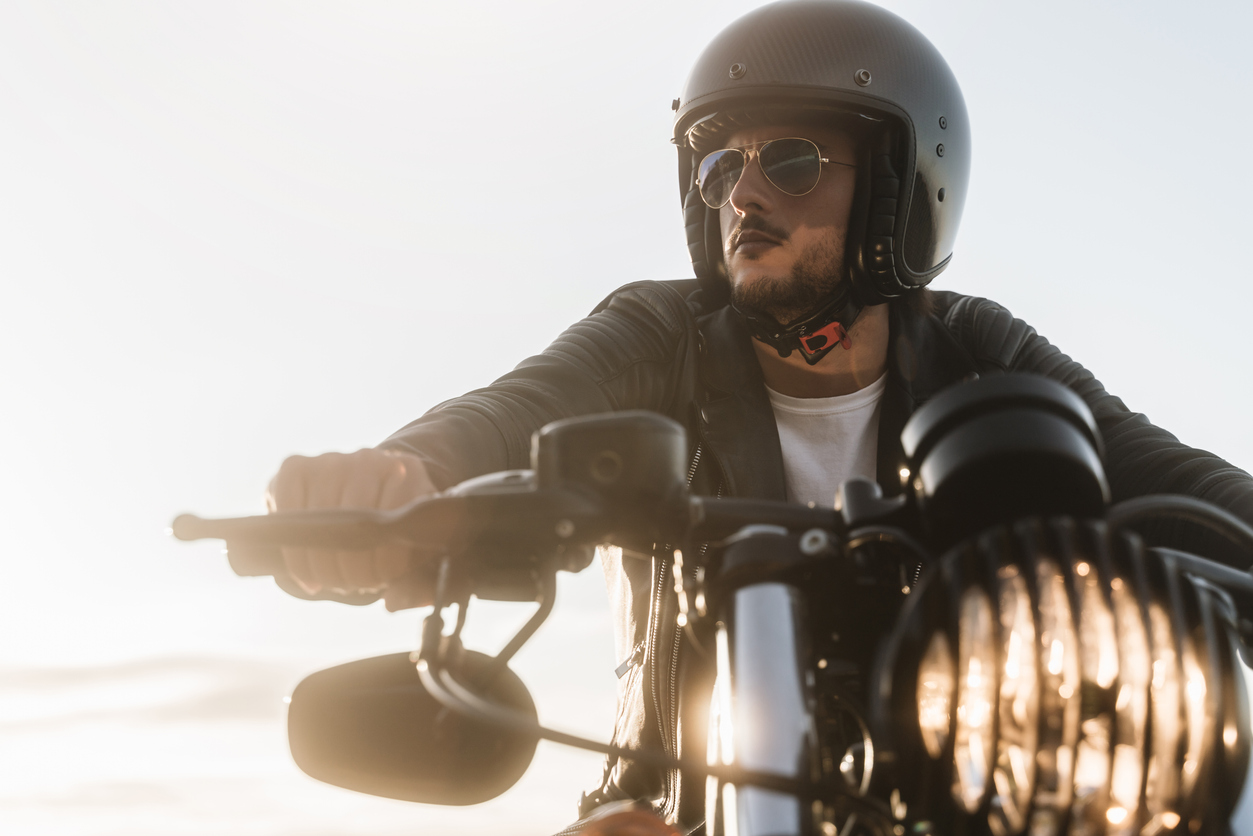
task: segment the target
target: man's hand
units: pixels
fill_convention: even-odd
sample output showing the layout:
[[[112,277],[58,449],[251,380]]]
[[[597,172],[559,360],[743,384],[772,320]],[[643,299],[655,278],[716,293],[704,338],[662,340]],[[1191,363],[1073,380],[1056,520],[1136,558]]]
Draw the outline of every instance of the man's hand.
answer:
[[[269,512],[314,509],[349,508],[391,510],[436,492],[421,459],[408,453],[365,448],[351,454],[329,453],[315,457],[293,456],[285,460],[266,491],[266,505]],[[367,591],[382,592],[387,608],[392,611],[431,603],[433,578],[431,567],[419,563],[401,543],[382,545],[371,551],[334,551],[284,547],[282,551],[287,571],[300,587],[311,594],[325,590],[352,593]]]

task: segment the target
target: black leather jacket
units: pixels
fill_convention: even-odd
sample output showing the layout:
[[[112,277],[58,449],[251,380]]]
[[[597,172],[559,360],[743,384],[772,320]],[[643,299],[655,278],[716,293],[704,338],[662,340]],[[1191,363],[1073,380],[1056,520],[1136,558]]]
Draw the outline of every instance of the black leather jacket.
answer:
[[[414,452],[426,460],[432,478],[441,489],[483,473],[529,466],[530,434],[550,421],[577,415],[636,408],[652,409],[686,425],[695,461],[694,492],[783,501],[785,488],[780,442],[759,366],[744,326],[727,306],[709,307],[695,281],[633,283],[618,290],[539,355],[526,360],[490,386],[441,404],[388,439],[383,446]],[[1064,383],[1083,397],[1095,415],[1106,444],[1107,472],[1115,501],[1147,493],[1182,493],[1210,500],[1253,524],[1253,477],[1208,452],[1187,447],[1106,392],[1094,376],[996,303],[949,292],[932,292],[930,313],[894,304],[890,313],[889,379],[881,409],[877,476],[887,495],[900,493],[900,432],[910,414],[941,389],[965,378],[1014,370],[1042,374]],[[684,716],[703,716],[708,671],[685,647],[676,624],[669,556],[606,551],[601,554],[614,613],[620,682],[614,742],[627,746],[659,746],[703,754],[705,730],[696,722],[683,725]],[[688,782],[630,762],[609,762],[601,787],[584,797],[584,812],[603,802],[629,797],[653,799],[667,819],[693,825],[703,817],[703,781]],[[1153,539],[1218,557],[1224,546],[1202,541],[1186,530],[1153,531]]]

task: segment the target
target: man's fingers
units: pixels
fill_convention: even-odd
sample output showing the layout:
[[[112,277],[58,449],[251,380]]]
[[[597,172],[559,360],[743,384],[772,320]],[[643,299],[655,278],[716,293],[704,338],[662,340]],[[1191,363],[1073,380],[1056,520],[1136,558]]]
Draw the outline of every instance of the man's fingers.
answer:
[[[312,472],[304,480],[304,508],[311,510],[334,509],[344,507],[342,496],[348,471],[345,467],[347,456],[337,453],[327,453],[312,460],[309,468]],[[315,548],[306,550],[307,576],[296,578],[306,590],[313,585],[316,589],[347,590],[348,586],[343,573],[340,552]]]
[[[374,550],[362,550],[360,551],[342,551],[337,554],[338,569],[344,583],[343,589],[350,591],[378,589],[383,585],[384,579],[378,575],[375,567]]]
[[[319,592],[321,588],[316,579],[310,566],[310,559],[308,551],[304,548],[288,547],[283,547],[282,551],[284,563],[288,574],[306,593],[313,594]]]
[[[377,508],[385,511],[404,503],[390,505],[382,500],[388,485],[403,479],[404,466],[402,462],[377,450],[362,450],[349,456],[349,468],[340,500],[341,507]],[[380,589],[390,580],[406,573],[409,569],[406,548],[396,543],[395,547],[339,553],[339,567],[345,582],[350,588],[365,589]]]
[[[411,572],[412,557],[409,547],[400,543],[390,543],[379,547],[374,550],[374,571],[379,580],[383,583],[388,583]]]
[[[303,507],[309,509],[329,509],[343,507],[341,500],[347,474],[344,466],[346,455],[337,453],[327,453],[315,459],[317,466],[316,473],[305,479],[305,503]]]
[[[291,456],[284,461],[275,477],[271,480],[266,498],[267,509],[272,512],[278,511],[299,510],[306,507],[305,483],[305,472],[309,459],[302,456]]]
[[[389,476],[389,464],[377,451],[365,450],[347,456],[347,467],[341,492],[338,498],[340,507],[371,508],[385,509],[379,499]]]
[[[309,550],[309,565],[314,579],[320,588],[332,590],[347,590],[348,588],[341,570],[338,552],[318,549]]]
[[[249,577],[268,576],[283,572],[285,567],[281,549],[270,545],[242,544],[235,542],[227,542],[227,556],[230,567],[238,576]]]
[[[269,485],[265,498],[268,512],[346,508],[396,509],[435,491],[421,459],[409,454],[375,450],[362,450],[351,454],[329,453],[313,458],[289,456]],[[407,545],[392,542],[371,550],[346,551],[303,548],[283,548],[283,561],[288,573],[303,590],[311,594],[326,590],[380,590],[397,581],[397,589],[388,591],[389,608],[398,609],[430,604],[432,580],[415,571]]]

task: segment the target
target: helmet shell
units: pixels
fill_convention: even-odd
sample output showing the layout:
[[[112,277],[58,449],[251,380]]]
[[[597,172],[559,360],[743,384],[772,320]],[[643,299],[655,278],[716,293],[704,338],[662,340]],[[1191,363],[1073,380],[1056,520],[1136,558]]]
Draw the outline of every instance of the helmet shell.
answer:
[[[704,205],[695,182],[697,167],[718,127],[736,123],[735,113],[775,111],[810,121],[823,112],[867,120],[875,139],[864,155],[848,242],[848,259],[854,285],[865,303],[875,303],[925,285],[946,267],[951,257],[968,186],[971,151],[970,131],[964,100],[954,75],[936,48],[913,26],[891,12],[861,0],[785,0],[756,9],[722,30],[698,57],[678,102],[672,141],[678,146],[680,187],[690,252],[697,277],[708,291],[726,293],[726,278],[717,213]],[[887,171],[874,161],[890,160]]]

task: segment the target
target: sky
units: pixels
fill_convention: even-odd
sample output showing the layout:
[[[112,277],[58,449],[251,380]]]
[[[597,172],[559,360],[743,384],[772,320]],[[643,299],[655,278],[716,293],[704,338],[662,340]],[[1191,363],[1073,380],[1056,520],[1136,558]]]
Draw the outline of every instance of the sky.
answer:
[[[305,673],[350,659],[411,649],[420,614],[289,600],[267,580],[234,578],[216,545],[172,543],[164,529],[183,510],[214,516],[259,513],[264,485],[285,456],[371,446],[434,404],[499,377],[627,281],[688,277],[669,107],[705,42],[756,2],[302,3],[298,2],[0,3],[0,539],[5,546],[0,601],[0,829],[27,834],[289,834],[553,832],[572,819],[577,794],[600,780],[600,758],[544,744],[519,787],[478,808],[446,809],[378,800],[317,784],[291,766],[282,731],[282,698]],[[1242,2],[1003,2],[896,0],[883,4],[920,27],[948,59],[965,92],[975,142],[971,189],[952,264],[933,286],[997,299],[1094,372],[1110,390],[1188,443],[1253,468],[1253,356],[1248,347],[1253,174],[1244,159],[1253,123],[1252,7]],[[614,657],[602,581],[595,569],[562,579],[558,610],[514,665],[535,695],[543,721],[604,739],[613,721]],[[526,605],[474,604],[466,642],[492,650],[529,614]]]

